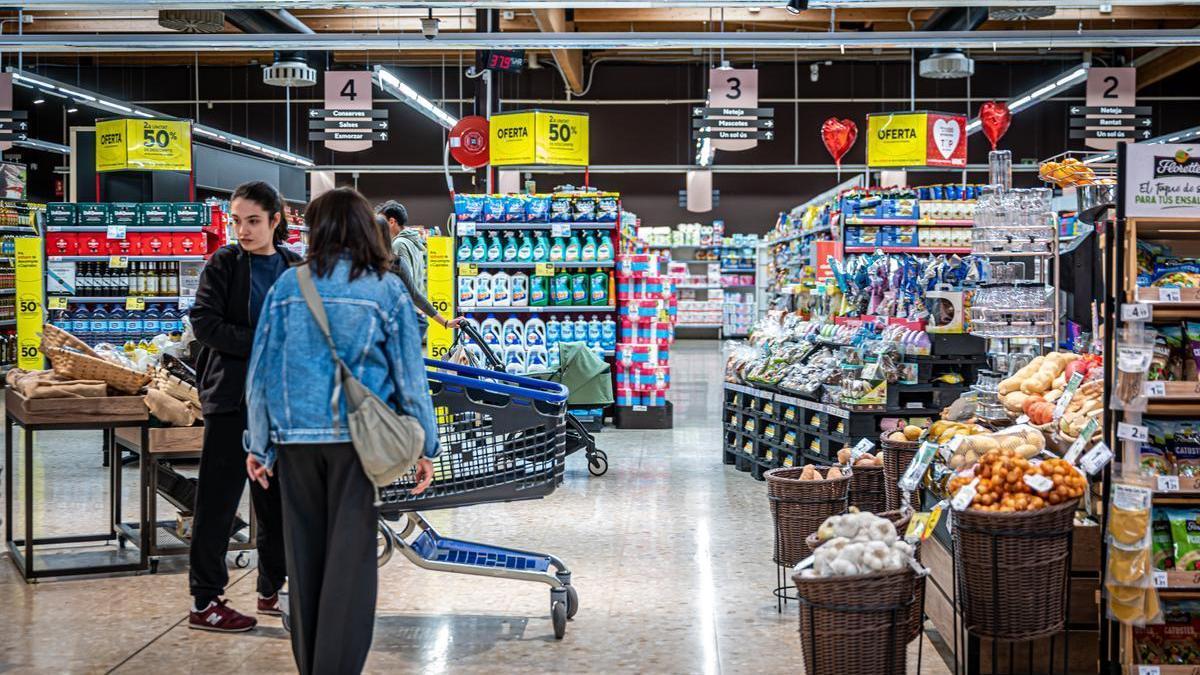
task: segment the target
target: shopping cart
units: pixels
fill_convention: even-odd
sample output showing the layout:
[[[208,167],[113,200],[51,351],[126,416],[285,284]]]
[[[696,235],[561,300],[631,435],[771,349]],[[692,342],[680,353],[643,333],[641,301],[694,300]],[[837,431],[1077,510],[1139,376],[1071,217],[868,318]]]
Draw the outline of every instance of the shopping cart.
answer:
[[[443,537],[416,511],[541,498],[552,493],[563,480],[567,389],[559,384],[445,362],[426,360],[442,449],[434,461],[435,477],[430,487],[419,496],[409,493],[415,483],[412,474],[381,490],[380,528],[382,548],[378,564],[384,565],[397,547],[412,563],[424,569],[544,583],[551,587],[551,615],[556,639],[564,637],[567,621],[578,611],[578,596],[571,584],[571,572],[561,560],[552,555]],[[403,523],[397,532],[386,520],[396,518]]]
[[[568,414],[566,420],[566,456],[583,450],[587,459],[589,472],[595,476],[602,476],[608,471],[608,458],[606,452],[596,446],[595,438],[574,415]],[[472,365],[481,368],[485,367],[502,372],[506,370],[500,359],[471,324],[464,322],[458,328],[452,347],[451,352],[455,352],[460,345],[470,342],[478,346],[482,358],[477,356],[472,359]],[[530,374],[534,377],[544,379],[556,379],[557,372],[551,371],[546,373]]]

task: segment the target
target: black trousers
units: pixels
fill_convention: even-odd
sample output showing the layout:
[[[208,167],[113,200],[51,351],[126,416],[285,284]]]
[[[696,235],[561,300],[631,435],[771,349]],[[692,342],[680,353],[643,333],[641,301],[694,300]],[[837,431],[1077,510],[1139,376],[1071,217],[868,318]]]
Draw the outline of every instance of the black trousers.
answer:
[[[246,453],[243,448],[243,433],[246,428],[245,409],[238,412],[209,414],[206,418],[193,521],[193,535],[190,550],[190,593],[199,600],[211,599],[223,594],[228,580],[226,560],[233,523],[248,477],[246,471]],[[280,490],[274,483],[266,491],[256,483],[251,483],[251,496],[257,523],[258,578],[257,589],[262,596],[270,596],[279,591],[286,580],[286,568]]]
[[[289,584],[289,609],[293,652],[300,675],[359,673],[365,664],[372,640],[377,592],[377,512],[372,486],[365,475],[352,444],[297,444],[280,446],[276,474],[282,488],[284,530]]]

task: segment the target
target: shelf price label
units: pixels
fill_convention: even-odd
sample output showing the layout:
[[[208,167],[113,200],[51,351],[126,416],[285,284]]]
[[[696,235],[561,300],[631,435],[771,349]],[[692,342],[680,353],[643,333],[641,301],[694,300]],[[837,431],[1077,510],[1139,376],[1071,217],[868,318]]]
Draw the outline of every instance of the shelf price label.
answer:
[[[570,223],[565,222],[551,222],[551,237],[569,237],[571,233]]]
[[[1080,460],[1079,465],[1088,475],[1095,475],[1101,471],[1114,457],[1113,453],[1103,441],[1100,441],[1086,454]]]
[[[1165,588],[1169,586],[1169,578],[1166,571],[1156,570],[1152,572],[1152,585],[1156,588]],[[1145,665],[1139,668],[1139,675],[1148,672]],[[1154,672],[1158,672],[1158,666],[1152,666]]]
[[[458,276],[478,276],[478,266],[474,263],[459,262],[458,265]]]
[[[1127,303],[1121,305],[1121,317],[1122,321],[1144,321],[1149,320],[1152,316],[1152,307],[1148,303]]]
[[[68,306],[67,298],[63,297],[49,297],[47,300],[47,307],[51,310],[65,310]]]
[[[1156,489],[1159,492],[1178,492],[1180,488],[1179,476],[1161,475],[1157,476]]]
[[[126,239],[127,233],[127,227],[123,224],[112,224],[107,226],[106,235],[108,239],[122,240]]]
[[[457,222],[456,231],[459,236],[473,236],[477,233],[476,223],[472,221]]]
[[[536,264],[535,269],[535,276],[544,276],[542,277],[554,276],[554,265],[551,263],[541,262]]]
[[[1177,287],[1161,287],[1159,290],[1159,302],[1170,302],[1177,303],[1181,301],[1180,289]]]
[[[122,269],[128,267],[128,256],[109,256],[108,265],[111,268]]]
[[[145,310],[145,300],[141,297],[126,297],[125,308],[127,310]]]
[[[1139,442],[1144,442],[1148,441],[1148,428],[1144,426],[1119,422],[1117,429],[1117,435],[1119,439]]]
[[[1143,382],[1143,394],[1148,397],[1166,397],[1166,391],[1165,382],[1160,381]]]

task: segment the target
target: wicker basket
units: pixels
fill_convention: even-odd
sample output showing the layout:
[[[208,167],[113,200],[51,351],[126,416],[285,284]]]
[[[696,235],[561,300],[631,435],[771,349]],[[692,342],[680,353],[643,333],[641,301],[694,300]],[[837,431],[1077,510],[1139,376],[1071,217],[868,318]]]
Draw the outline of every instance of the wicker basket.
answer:
[[[886,483],[883,466],[863,466],[853,466],[849,490],[849,504],[864,512],[879,513],[888,510]]]
[[[1003,513],[974,510],[952,511],[952,529],[959,602],[962,608],[965,628],[975,635],[999,640],[1022,641],[1047,637],[1062,631],[1065,625],[1069,600],[1067,596],[1074,514],[1079,500],[1072,501],[1032,512]]]
[[[921,612],[921,597],[915,591],[924,585],[924,578],[908,568],[900,571],[860,576],[805,579],[799,574],[792,576],[800,601],[799,621],[805,671],[809,675],[890,675],[906,672],[907,645],[911,639],[904,623],[914,606]]]
[[[814,533],[828,516],[844,513],[848,507],[849,476],[830,480],[800,480],[801,467],[771,469],[765,474],[771,511],[775,526],[775,539],[774,560],[778,565],[792,567],[811,553],[805,541],[809,534]]]
[[[70,333],[48,323],[43,325],[43,330],[41,334],[41,346],[43,353],[52,348],[69,348],[92,357],[97,357],[96,353],[85,343]]]
[[[104,381],[113,389],[129,394],[136,394],[151,380],[147,373],[141,373],[122,367],[98,357],[60,347],[44,348],[44,352],[50,361],[55,372],[70,379]]]
[[[894,511],[902,508],[901,494],[897,482],[911,463],[917,452],[919,446],[917,442],[900,444],[881,439],[885,487],[885,506],[887,511]],[[915,490],[910,493],[909,504],[915,509],[919,508],[919,490]]]

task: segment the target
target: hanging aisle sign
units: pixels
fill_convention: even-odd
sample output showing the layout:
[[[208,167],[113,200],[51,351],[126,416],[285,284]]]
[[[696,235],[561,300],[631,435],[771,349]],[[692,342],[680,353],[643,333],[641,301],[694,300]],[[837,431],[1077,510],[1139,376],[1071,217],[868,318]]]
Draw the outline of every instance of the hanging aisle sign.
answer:
[[[1153,217],[1200,218],[1200,145],[1186,144],[1135,144],[1126,145],[1125,163],[1121,184],[1125,194],[1125,212],[1127,217]]]
[[[192,171],[191,121],[185,120],[134,119],[99,120],[96,124],[96,170],[101,172],[124,170]]]
[[[24,370],[41,370],[44,366],[42,353],[40,349],[40,336],[44,326],[43,289],[43,270],[42,243],[40,239],[32,237],[17,237],[14,242],[14,265],[18,354],[17,366]]]
[[[1083,139],[1087,147],[1102,150],[1113,150],[1120,143],[1147,140],[1152,136],[1151,106],[1136,106],[1136,67],[1122,68],[1089,68],[1087,76],[1085,106],[1072,105],[1069,110],[1071,116],[1069,138],[1074,139]]]
[[[454,314],[455,288],[453,264],[453,237],[429,237],[426,242],[427,252],[427,297],[433,307],[444,316],[453,318]],[[434,359],[445,360],[453,343],[453,330],[430,320],[427,336],[427,356]]]
[[[930,166],[961,168],[966,166],[966,154],[967,140],[965,116],[922,111],[916,112],[868,114],[867,163],[869,167],[897,167]]]
[[[375,140],[384,141],[388,138],[388,113],[386,109],[373,110],[373,91],[372,76],[369,71],[325,71],[323,109],[309,109],[309,141],[322,141],[327,149],[342,152],[351,152],[371,149]]]
[[[541,110],[530,110],[507,113],[493,114],[488,125],[490,162],[494,166],[535,165],[584,166],[590,163],[590,147],[589,116],[585,113],[570,113]]]
[[[723,108],[742,108],[744,112],[734,114],[731,120],[740,120],[746,123],[756,119],[753,110],[758,107],[759,100],[758,89],[758,70],[752,69],[713,68],[709,72],[709,91],[708,96],[709,106]],[[716,150],[738,151],[756,148],[758,139],[771,140],[774,136],[773,119],[760,131],[754,129],[738,130],[725,128],[714,120],[709,128],[712,147]]]

